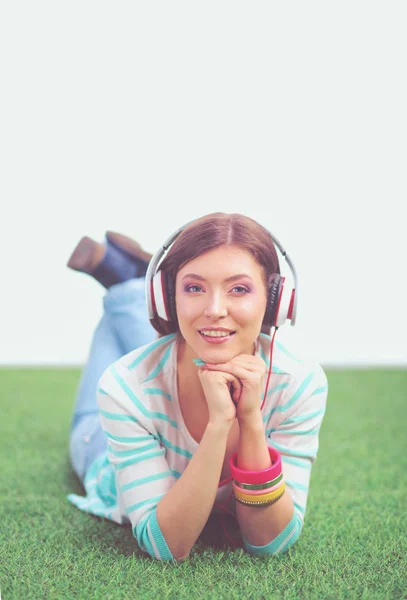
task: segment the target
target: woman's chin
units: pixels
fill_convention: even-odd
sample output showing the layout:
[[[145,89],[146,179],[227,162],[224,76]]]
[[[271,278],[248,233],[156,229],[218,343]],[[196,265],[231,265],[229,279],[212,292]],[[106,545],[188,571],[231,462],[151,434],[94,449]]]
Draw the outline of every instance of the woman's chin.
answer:
[[[200,339],[193,338],[195,339],[185,339],[190,354],[194,357],[200,358],[203,361],[210,364],[223,364],[234,358],[240,354],[247,352],[247,348],[241,348],[242,344],[237,344],[235,340],[231,339],[224,343],[213,343]]]
[[[255,351],[255,345],[253,344],[244,347],[240,344],[226,345],[213,345],[213,347],[207,348],[203,348],[201,344],[198,345],[193,349],[198,357],[205,362],[212,364],[221,364],[229,361],[241,354],[248,354],[253,355]]]
[[[220,364],[225,363],[234,358],[242,352],[238,349],[215,348],[211,349],[199,349],[199,357],[205,362],[212,364]]]

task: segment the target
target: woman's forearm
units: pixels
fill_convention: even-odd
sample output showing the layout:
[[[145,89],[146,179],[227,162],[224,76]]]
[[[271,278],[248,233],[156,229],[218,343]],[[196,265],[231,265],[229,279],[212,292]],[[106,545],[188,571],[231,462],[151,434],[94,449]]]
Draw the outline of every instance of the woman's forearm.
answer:
[[[157,506],[157,521],[168,546],[174,558],[181,559],[188,555],[205,525],[214,504],[224,459],[230,426],[225,424],[215,424],[209,423],[203,435],[199,446],[181,477],[167,493]]]
[[[293,517],[294,507],[291,495],[286,490],[281,498],[273,504],[263,507],[251,507],[236,502],[236,514],[243,537],[251,544],[255,546],[260,546],[268,544],[282,532]],[[261,415],[259,414],[248,422],[240,423],[240,433],[237,462],[238,468],[249,470],[262,470],[268,468],[271,464],[267,443],[265,439]]]

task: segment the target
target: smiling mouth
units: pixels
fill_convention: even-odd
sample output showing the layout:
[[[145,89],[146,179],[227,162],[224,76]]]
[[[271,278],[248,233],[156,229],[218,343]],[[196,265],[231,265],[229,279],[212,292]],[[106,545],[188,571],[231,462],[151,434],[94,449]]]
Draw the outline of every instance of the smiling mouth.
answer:
[[[213,330],[199,330],[200,335],[206,338],[212,338],[210,339],[221,338],[226,338],[231,336],[235,334],[236,333],[235,331]]]

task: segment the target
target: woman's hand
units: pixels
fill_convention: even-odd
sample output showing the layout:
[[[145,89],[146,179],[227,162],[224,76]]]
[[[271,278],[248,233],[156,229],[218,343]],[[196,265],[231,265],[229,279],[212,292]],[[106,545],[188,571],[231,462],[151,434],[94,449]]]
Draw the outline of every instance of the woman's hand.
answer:
[[[206,367],[199,367],[198,373],[207,403],[209,412],[209,422],[214,423],[225,423],[231,426],[236,418],[236,408],[231,395],[240,396],[241,385],[235,376],[227,372],[222,372],[218,370],[212,370]]]
[[[236,404],[235,414],[240,423],[248,421],[256,415],[257,417],[260,412],[264,381],[264,377],[267,371],[267,367],[264,361],[260,357],[244,354],[240,354],[229,361],[225,363],[214,365],[210,364],[200,367],[200,371],[199,375],[203,386],[205,395],[208,401],[208,393],[218,385],[222,388],[222,405],[228,406],[226,400],[229,395],[229,405]],[[232,403],[228,384],[232,384]]]

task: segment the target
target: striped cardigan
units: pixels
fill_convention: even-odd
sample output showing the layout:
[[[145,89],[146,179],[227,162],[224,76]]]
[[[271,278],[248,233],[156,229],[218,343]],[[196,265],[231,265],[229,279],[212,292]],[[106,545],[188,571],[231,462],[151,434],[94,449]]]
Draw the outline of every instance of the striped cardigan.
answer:
[[[177,398],[177,336],[172,334],[128,353],[110,366],[101,377],[97,393],[100,421],[108,441],[108,450],[94,459],[84,478],[85,497],[69,493],[68,500],[83,511],[109,519],[120,524],[131,524],[133,533],[141,549],[157,559],[168,560],[174,559],[159,527],[155,511],[160,500],[183,473],[198,445],[186,428]],[[269,444],[281,452],[286,488],[293,498],[294,516],[283,532],[264,546],[253,546],[243,539],[245,549],[254,555],[277,554],[285,551],[296,541],[303,527],[310,481],[311,469],[317,457],[319,432],[326,406],[327,392],[327,380],[323,369],[316,363],[299,360],[291,355],[277,340],[273,349],[273,362],[267,397],[262,409],[264,434]],[[235,514],[235,504],[231,481],[218,487],[214,511],[219,511],[219,504]],[[255,351],[269,365],[270,336],[261,333]]]

